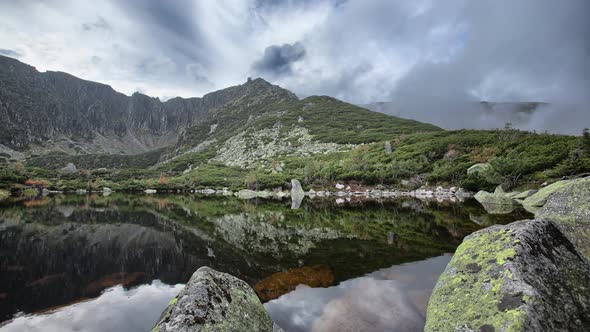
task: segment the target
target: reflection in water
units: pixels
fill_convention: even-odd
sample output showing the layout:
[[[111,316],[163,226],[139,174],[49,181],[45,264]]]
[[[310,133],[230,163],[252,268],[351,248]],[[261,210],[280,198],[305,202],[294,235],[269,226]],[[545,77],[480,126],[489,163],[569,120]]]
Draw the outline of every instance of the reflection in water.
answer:
[[[170,285],[185,283],[196,269],[205,265],[234,275],[257,287],[263,302],[276,298],[292,290],[300,283],[316,287],[327,287],[388,267],[453,252],[465,235],[495,223],[504,223],[528,217],[519,211],[504,215],[489,215],[478,203],[452,204],[427,203],[412,199],[383,202],[376,201],[336,204],[329,200],[305,200],[299,209],[293,210],[288,201],[257,200],[245,201],[232,198],[208,198],[180,195],[125,195],[116,193],[106,197],[96,195],[84,196],[72,195],[49,197],[33,201],[0,203],[0,322],[11,319],[19,312],[29,314],[94,298],[110,287],[121,285],[127,289],[151,284],[154,279]],[[356,295],[352,295],[352,302],[343,300],[332,305],[334,312],[347,308],[362,311],[354,305]],[[116,316],[108,322],[120,326],[128,326]],[[27,317],[25,321],[35,321],[43,317]],[[133,308],[121,308],[121,312],[133,312]],[[389,288],[389,284],[378,283],[377,287]],[[10,324],[17,323],[26,318],[19,317]]]
[[[79,331],[95,332],[112,331],[149,331],[153,326],[170,300],[182,289],[182,285],[171,286],[165,285],[158,281],[154,281],[150,284],[144,285],[128,290],[118,286],[105,290],[101,296],[95,299],[79,303],[54,311],[38,315],[29,315],[17,317],[9,323],[2,327],[2,331],[13,332],[31,331],[48,332]]]
[[[345,281],[337,286],[326,288],[312,288],[305,286],[300,286],[292,292],[265,304],[266,308],[275,322],[287,331],[419,331],[423,329],[426,307],[431,290],[434,286],[438,277],[450,259],[448,255],[380,270],[365,276]]]

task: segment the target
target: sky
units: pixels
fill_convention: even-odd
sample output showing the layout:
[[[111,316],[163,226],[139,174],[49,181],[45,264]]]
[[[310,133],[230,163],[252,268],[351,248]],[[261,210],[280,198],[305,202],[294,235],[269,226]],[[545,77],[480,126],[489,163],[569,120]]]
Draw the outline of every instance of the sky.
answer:
[[[538,101],[569,105],[584,117],[590,94],[590,1],[584,0],[445,0],[298,0],[108,0],[91,2],[72,0],[32,0],[22,1],[0,0],[0,54],[15,57],[42,70],[64,71],[85,79],[106,83],[127,95],[136,91],[166,99],[174,96],[191,97],[245,82],[248,77],[260,77],[291,90],[300,96],[327,95],[358,104],[380,101],[395,101],[402,109],[419,110],[438,108],[451,109],[456,101]]]

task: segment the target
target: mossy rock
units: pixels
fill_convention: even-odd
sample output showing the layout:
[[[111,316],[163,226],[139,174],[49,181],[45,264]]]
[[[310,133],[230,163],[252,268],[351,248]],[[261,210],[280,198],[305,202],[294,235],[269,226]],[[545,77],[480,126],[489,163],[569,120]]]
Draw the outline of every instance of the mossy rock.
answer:
[[[477,173],[483,173],[494,172],[494,169],[491,164],[487,163],[479,163],[472,166],[467,170],[467,174],[469,175]]]
[[[228,274],[215,271],[207,267],[201,267],[193,275],[183,290],[170,302],[168,307],[164,312],[152,332],[163,332],[224,331],[273,331],[273,323],[254,291],[243,281]]]
[[[435,286],[428,305],[425,331],[590,331],[590,266],[555,225],[549,221],[533,220],[516,222],[505,226],[493,226],[468,236],[459,247]]]
[[[565,185],[556,190],[548,197],[545,205],[536,212],[535,217],[539,219],[549,220],[553,221],[586,258],[590,261],[590,177],[570,181]]]
[[[555,192],[567,186],[572,180],[562,180],[564,181],[559,181],[542,188],[537,192],[524,200],[522,203],[525,208],[530,212],[534,213],[541,207],[545,204],[549,196]]]
[[[11,195],[10,194],[8,191],[0,189],[0,200],[2,200],[7,198]]]

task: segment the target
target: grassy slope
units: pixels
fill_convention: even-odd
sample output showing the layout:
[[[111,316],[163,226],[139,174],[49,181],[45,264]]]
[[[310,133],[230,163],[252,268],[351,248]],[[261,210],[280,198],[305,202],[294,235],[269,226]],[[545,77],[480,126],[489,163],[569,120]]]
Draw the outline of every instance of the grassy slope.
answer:
[[[529,133],[512,130],[482,131],[471,130],[443,131],[396,136],[392,139],[393,153],[386,156],[382,142],[363,145],[350,152],[317,155],[305,158],[285,157],[281,160],[285,164],[283,173],[274,173],[261,169],[244,170],[206,162],[214,151],[209,150],[180,157],[178,163],[164,164],[157,169],[141,170],[123,169],[100,173],[90,172],[84,175],[60,175],[39,169],[0,172],[0,187],[6,187],[12,182],[21,182],[28,178],[50,178],[52,188],[69,189],[84,188],[88,185],[97,189],[105,186],[121,190],[127,189],[138,190],[150,187],[161,189],[191,189],[196,187],[267,188],[284,185],[293,177],[303,181],[304,185],[318,187],[329,186],[336,181],[353,181],[371,184],[399,185],[400,180],[421,175],[424,181],[431,185],[446,183],[464,186],[472,190],[491,189],[498,184],[505,183],[513,186],[524,185],[531,182],[537,183],[566,176],[590,172],[590,150],[581,137]],[[466,171],[472,164],[489,161],[498,171],[491,180],[467,175]],[[186,158],[200,166],[197,170],[183,174],[184,163],[189,161],[181,158]]]

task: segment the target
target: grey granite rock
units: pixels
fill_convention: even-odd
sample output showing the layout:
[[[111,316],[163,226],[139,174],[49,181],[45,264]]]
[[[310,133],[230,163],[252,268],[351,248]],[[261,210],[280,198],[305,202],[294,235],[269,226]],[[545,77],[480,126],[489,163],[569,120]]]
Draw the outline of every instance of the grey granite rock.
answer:
[[[183,290],[173,299],[165,310],[152,332],[158,332],[231,331],[278,331],[252,288],[243,281],[228,274],[219,272],[207,267],[201,267],[193,275]]]

